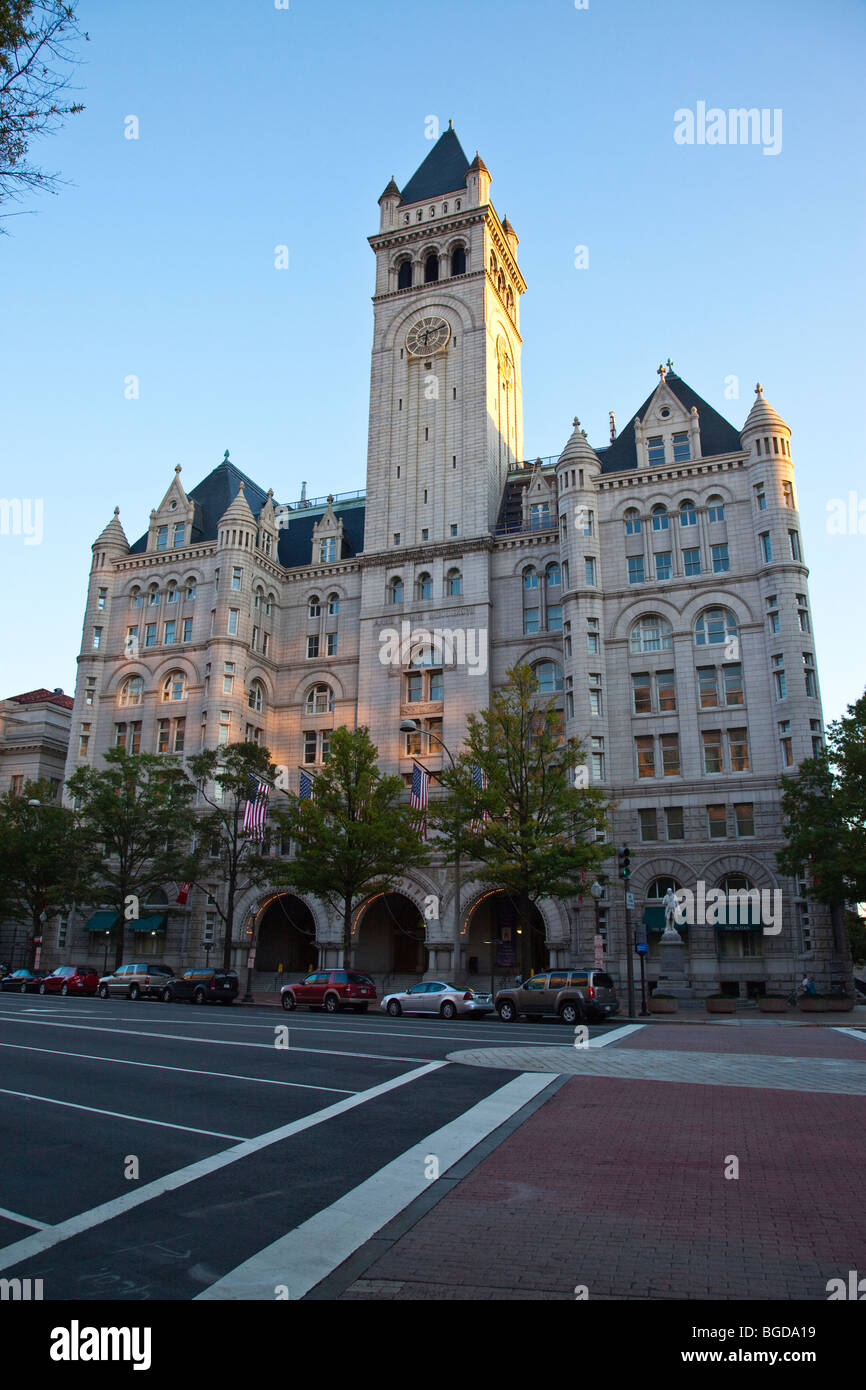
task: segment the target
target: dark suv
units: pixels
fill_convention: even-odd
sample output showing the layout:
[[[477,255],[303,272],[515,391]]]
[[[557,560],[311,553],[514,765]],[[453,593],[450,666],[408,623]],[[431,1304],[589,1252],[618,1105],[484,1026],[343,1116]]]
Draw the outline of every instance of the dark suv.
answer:
[[[618,1004],[613,979],[603,971],[592,969],[558,969],[531,977],[512,989],[502,990],[497,993],[495,1003],[500,1019],[505,1022],[516,1021],[521,1014],[533,1019],[554,1016],[569,1024],[603,1019],[617,1012]]]
[[[167,1002],[184,1000],[196,1004],[212,1003],[218,1001],[223,1004],[230,1005],[236,996],[239,988],[237,972],[215,968],[190,969],[168,981],[162,991],[161,998]]]
[[[300,1004],[334,1013],[343,1008],[349,1008],[358,1013],[366,1012],[370,1004],[375,1004],[377,997],[373,980],[365,974],[346,969],[333,969],[314,972],[297,983],[284,986],[281,990],[281,1002],[284,1009],[293,1010]]]
[[[99,982],[97,993],[103,1000],[112,997],[126,997],[134,1000],[143,997],[161,998],[164,988],[173,977],[174,972],[169,965],[145,962],[122,965],[116,971],[102,977]]]

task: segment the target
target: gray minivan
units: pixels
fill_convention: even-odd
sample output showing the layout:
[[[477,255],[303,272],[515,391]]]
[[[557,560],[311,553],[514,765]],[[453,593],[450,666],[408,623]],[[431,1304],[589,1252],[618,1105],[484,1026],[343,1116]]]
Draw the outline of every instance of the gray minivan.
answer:
[[[499,991],[496,996],[495,1005],[500,1018],[504,1022],[516,1021],[522,1014],[532,1020],[553,1016],[571,1025],[585,1021],[598,1021],[617,1013],[619,1007],[613,980],[605,971],[591,968],[581,969],[553,969],[530,978],[513,988]]]

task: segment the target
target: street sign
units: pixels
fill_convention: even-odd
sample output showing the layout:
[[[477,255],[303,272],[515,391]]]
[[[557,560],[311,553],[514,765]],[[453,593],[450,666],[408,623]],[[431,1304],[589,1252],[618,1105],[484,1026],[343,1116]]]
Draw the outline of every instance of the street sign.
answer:
[[[647,942],[638,942],[635,947],[636,952],[639,954],[644,955],[648,954],[649,948]]]
[[[633,910],[635,905],[634,896],[633,892],[627,891],[625,895],[625,904],[628,909]]]

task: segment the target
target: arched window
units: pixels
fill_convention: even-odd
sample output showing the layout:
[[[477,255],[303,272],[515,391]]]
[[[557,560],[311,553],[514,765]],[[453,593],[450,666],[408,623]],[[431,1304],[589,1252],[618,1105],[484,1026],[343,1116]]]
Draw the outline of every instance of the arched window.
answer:
[[[265,703],[264,688],[262,682],[258,680],[254,680],[250,687],[248,695],[248,704],[249,708],[257,713],[263,713]]]
[[[332,688],[326,684],[318,684],[311,689],[306,697],[305,712],[309,714],[319,714],[332,713],[334,709],[334,697]]]
[[[725,520],[725,514],[723,498],[719,495],[713,495],[708,500],[708,520],[710,523],[715,522],[720,522]]]
[[[457,569],[451,569],[446,576],[446,594],[449,596],[457,596],[462,594],[462,573]]]
[[[745,875],[741,873],[730,873],[722,878],[716,886],[727,894],[751,889],[755,886],[750,879]]]
[[[504,291],[505,285],[504,277],[500,271],[497,278],[497,284],[498,292],[502,295]]]
[[[419,575],[417,581],[417,595],[419,599],[432,599],[432,578],[430,574],[425,572]]]
[[[401,604],[403,601],[404,587],[402,578],[395,576],[390,580],[388,588],[389,600],[392,604]]]
[[[162,693],[162,702],[184,701],[187,697],[187,683],[185,674],[178,669],[169,673],[163,682]]]
[[[733,613],[723,608],[705,609],[698,617],[695,626],[695,644],[700,646],[725,644],[738,637],[737,621]]]
[[[321,611],[320,600],[319,595],[315,594],[310,596],[308,603],[308,614],[309,618],[319,618]]]
[[[144,691],[144,679],[140,676],[131,676],[124,680],[119,689],[118,701],[121,706],[141,705]]]
[[[489,266],[491,275],[495,276],[497,272],[497,262],[495,253],[491,252],[490,257]]]
[[[657,504],[652,509],[652,527],[654,531],[667,530],[669,527],[669,519],[666,507],[662,504]]]
[[[506,306],[509,312],[513,314],[514,308],[514,295],[510,286],[507,291],[506,302]]]
[[[275,595],[269,591],[265,603],[265,616],[271,616],[275,600]]]
[[[254,606],[257,610],[261,609],[264,597],[264,592],[261,586],[257,586],[254,593]]]
[[[154,606],[158,605],[160,597],[159,590],[157,585],[153,585],[149,587],[148,596],[148,606]]]
[[[680,502],[679,517],[681,527],[695,526],[697,522],[696,512],[694,502],[689,499]]]
[[[562,669],[558,664],[551,661],[543,661],[533,665],[533,671],[538,683],[538,689],[540,694],[552,694],[563,691],[563,674]]]
[[[328,595],[328,612],[329,616],[336,616],[339,612],[339,595],[335,592]]]
[[[682,886],[679,881],[671,877],[662,876],[655,879],[648,885],[645,896],[649,902],[658,902],[663,900],[668,891],[679,892]]]
[[[639,513],[636,508],[629,508],[625,513],[625,535],[641,534],[641,521]]]
[[[178,600],[177,585],[172,580],[167,587],[166,594],[166,602],[169,604],[175,604]]]
[[[466,253],[465,248],[461,246],[454,249],[451,258],[451,276],[463,275],[466,271]]]
[[[670,623],[659,614],[645,614],[640,617],[632,627],[630,635],[630,650],[632,654],[640,654],[672,648],[672,628]]]
[[[538,588],[539,582],[538,574],[534,567],[528,565],[523,572],[523,581],[524,589],[529,590],[533,590]]]
[[[411,288],[413,280],[412,261],[409,259],[404,259],[400,264],[398,270],[398,289]]]
[[[439,258],[437,253],[431,253],[425,258],[424,275],[425,284],[438,281],[439,277]]]
[[[552,563],[547,567],[546,574],[546,583],[548,587],[561,587],[562,575],[559,563]]]
[[[195,577],[190,577],[186,580],[185,587],[185,593],[187,601],[194,601],[196,597],[197,587],[197,582]]]
[[[140,607],[142,602],[142,596],[140,588],[138,586],[134,586],[130,595],[130,605],[134,607]]]

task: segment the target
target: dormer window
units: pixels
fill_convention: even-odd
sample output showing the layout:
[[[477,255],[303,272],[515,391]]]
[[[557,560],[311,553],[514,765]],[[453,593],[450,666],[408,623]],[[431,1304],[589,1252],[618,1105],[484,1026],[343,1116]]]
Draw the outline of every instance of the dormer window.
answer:
[[[664,440],[660,435],[656,437],[650,437],[647,442],[648,448],[648,461],[651,466],[662,464],[665,462],[665,455]]]
[[[690,442],[687,432],[679,432],[673,434],[673,456],[675,462],[690,460],[691,456]]]
[[[157,527],[156,536],[156,548],[158,552],[168,548],[168,524]]]
[[[320,563],[330,563],[335,562],[337,558],[336,549],[336,537],[329,537],[320,540]]]
[[[173,541],[173,548],[183,546],[185,542],[185,525],[182,523],[176,523],[174,526]]]

